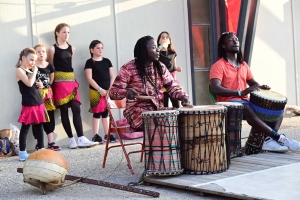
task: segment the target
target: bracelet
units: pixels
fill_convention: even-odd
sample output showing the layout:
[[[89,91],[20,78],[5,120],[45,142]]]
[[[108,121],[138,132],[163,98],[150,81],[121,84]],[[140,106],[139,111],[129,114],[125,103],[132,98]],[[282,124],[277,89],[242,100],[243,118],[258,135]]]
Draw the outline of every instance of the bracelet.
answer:
[[[238,96],[240,96],[241,98],[242,95],[240,90],[238,90]]]
[[[103,89],[100,87],[96,90],[99,92]]]

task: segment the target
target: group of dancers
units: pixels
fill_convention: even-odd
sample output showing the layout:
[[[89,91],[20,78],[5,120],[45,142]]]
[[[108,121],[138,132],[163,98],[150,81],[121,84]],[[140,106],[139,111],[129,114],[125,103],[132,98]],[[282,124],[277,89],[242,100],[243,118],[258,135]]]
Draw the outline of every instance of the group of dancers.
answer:
[[[81,103],[78,89],[79,85],[75,78],[72,60],[76,51],[75,47],[68,43],[70,32],[70,26],[65,23],[59,23],[54,30],[55,44],[47,50],[45,46],[40,43],[33,48],[26,48],[21,51],[16,67],[16,78],[22,98],[22,109],[18,122],[22,123],[20,131],[19,142],[20,146],[19,161],[25,161],[28,156],[26,149],[26,138],[31,124],[32,130],[36,143],[35,150],[44,149],[44,143],[43,130],[47,133],[48,143],[47,148],[57,151],[61,149],[54,141],[54,136],[55,122],[54,111],[56,108],[60,110],[61,121],[64,129],[69,139],[69,148],[73,149],[79,147],[89,147],[104,143],[108,140],[115,143],[118,140],[112,135],[107,139],[109,125],[108,112],[105,97],[108,91],[114,82],[114,75],[111,61],[103,56],[103,43],[98,40],[94,40],[90,43],[89,47],[91,58],[87,60],[84,69],[87,80],[89,84],[90,102],[90,107],[89,112],[93,113],[92,126],[94,136],[91,141],[84,136],[83,131],[80,107]],[[162,32],[157,39],[161,60],[167,67],[175,79],[175,71],[181,72],[181,68],[176,66],[176,53],[173,46],[171,38],[168,32]],[[78,138],[77,143],[73,136],[68,111],[70,107],[73,114],[73,123]],[[104,133],[104,139],[98,134],[100,121],[101,116]],[[172,99],[173,107],[179,107],[178,103]],[[165,95],[165,106],[169,100],[167,95]]]

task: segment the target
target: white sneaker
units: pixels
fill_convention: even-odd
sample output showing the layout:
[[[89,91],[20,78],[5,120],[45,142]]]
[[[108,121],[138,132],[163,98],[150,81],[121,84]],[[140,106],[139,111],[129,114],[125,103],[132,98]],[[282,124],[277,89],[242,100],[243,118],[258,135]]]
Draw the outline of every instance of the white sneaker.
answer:
[[[91,147],[99,144],[99,142],[93,142],[89,140],[84,136],[82,136],[78,138],[78,147]]]
[[[77,148],[77,144],[74,137],[73,137],[69,139],[69,148],[72,149],[76,149]]]
[[[286,137],[285,135],[281,134],[279,139],[278,142],[280,142],[285,146],[289,148],[289,150],[294,151],[298,151],[300,148],[300,143],[297,141]]]
[[[278,142],[269,137],[267,137],[264,142],[262,148],[262,150],[276,152],[287,152],[289,150],[288,147],[280,145]]]

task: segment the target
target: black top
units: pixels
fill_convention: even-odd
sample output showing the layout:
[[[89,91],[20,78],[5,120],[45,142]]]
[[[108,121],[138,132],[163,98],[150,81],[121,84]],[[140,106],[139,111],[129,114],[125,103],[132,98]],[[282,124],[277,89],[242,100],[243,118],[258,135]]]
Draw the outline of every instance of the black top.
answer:
[[[68,72],[73,72],[72,63],[72,54],[73,54],[72,50],[72,46],[70,44],[67,49],[62,49],[56,46],[58,45],[54,44],[55,50],[53,61],[54,67],[55,67],[55,71]]]
[[[110,79],[109,68],[112,67],[111,61],[109,59],[105,58],[104,58],[100,61],[96,61],[91,58],[86,61],[85,68],[83,69],[92,69],[92,79],[102,88],[106,90],[108,90],[110,86]],[[95,88],[93,88],[90,84],[90,88],[93,89]]]
[[[25,106],[34,106],[38,105],[43,104],[43,100],[41,95],[40,90],[34,83],[32,87],[29,87],[25,85],[22,81],[23,80],[19,80],[18,83],[20,92],[22,96],[22,105]],[[26,75],[28,75],[28,72],[26,72]]]
[[[50,74],[54,72],[54,68],[52,64],[49,63],[47,67],[45,68],[38,68],[37,74],[36,77],[37,82],[42,82],[44,87],[45,88],[49,88],[50,86]]]
[[[160,51],[160,54],[159,61],[163,63],[167,68],[170,72],[174,72],[175,71],[174,60],[177,55],[176,53],[172,53],[169,49],[168,51]]]

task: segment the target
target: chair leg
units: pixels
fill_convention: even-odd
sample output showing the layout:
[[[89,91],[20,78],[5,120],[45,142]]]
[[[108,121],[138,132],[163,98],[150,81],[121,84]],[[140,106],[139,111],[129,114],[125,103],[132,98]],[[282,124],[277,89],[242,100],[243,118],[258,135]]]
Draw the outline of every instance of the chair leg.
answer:
[[[108,151],[109,150],[108,147],[110,140],[109,141],[110,135],[110,128],[111,128],[109,124],[109,131],[108,129],[107,139],[109,140],[106,141],[105,150],[104,157],[103,161],[102,168],[105,168],[106,162]]]
[[[143,140],[141,153],[140,162],[144,161],[143,160],[144,151],[145,145],[144,140]]]

